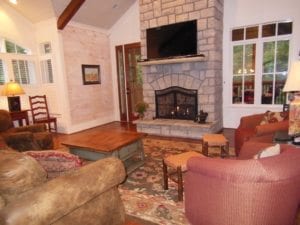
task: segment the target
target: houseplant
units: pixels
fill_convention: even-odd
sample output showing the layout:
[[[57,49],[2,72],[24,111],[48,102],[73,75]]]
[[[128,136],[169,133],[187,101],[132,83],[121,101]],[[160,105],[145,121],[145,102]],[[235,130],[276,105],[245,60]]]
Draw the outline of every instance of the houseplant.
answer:
[[[149,107],[148,103],[147,103],[143,101],[139,102],[135,105],[135,110],[138,114],[140,119],[143,119],[144,118],[144,114],[148,108]]]

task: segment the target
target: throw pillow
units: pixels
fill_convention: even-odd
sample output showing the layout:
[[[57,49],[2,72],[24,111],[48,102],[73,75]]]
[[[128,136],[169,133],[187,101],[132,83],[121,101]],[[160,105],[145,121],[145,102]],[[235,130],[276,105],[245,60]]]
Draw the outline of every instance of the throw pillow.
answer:
[[[37,161],[30,157],[19,152],[12,150],[0,150],[0,194],[7,203],[13,200],[23,193],[41,184],[46,181],[47,175],[44,169],[39,165]]]
[[[74,155],[70,153],[56,150],[45,150],[41,151],[27,151],[23,153],[36,159],[42,167],[46,170],[48,174],[48,178],[52,178],[59,175],[63,172],[73,170],[82,166],[82,163],[78,156]]]
[[[288,119],[288,115],[289,115],[287,111],[283,112],[275,112],[267,111],[264,116],[260,124],[261,125],[267,124],[270,123],[274,123],[282,121]]]
[[[273,146],[271,146],[263,150],[258,153],[252,158],[257,159],[273,156],[281,154],[280,153],[280,146],[281,145],[277,144]]]

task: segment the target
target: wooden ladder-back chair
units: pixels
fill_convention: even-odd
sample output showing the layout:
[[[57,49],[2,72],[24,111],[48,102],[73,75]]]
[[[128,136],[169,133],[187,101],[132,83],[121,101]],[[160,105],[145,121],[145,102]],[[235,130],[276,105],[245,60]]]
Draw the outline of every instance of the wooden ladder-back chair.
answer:
[[[47,124],[47,128],[50,132],[55,131],[53,132],[57,132],[57,120],[55,117],[51,117],[49,113],[47,102],[46,95],[38,95],[36,96],[29,96],[29,100],[32,114],[33,122],[34,123],[43,123]],[[53,126],[50,125],[54,124],[53,125]]]

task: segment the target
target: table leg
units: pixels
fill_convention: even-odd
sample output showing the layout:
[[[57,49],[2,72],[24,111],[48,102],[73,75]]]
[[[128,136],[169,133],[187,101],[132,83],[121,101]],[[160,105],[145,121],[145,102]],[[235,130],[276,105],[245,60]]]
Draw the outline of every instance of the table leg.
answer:
[[[165,160],[162,160],[163,168],[163,180],[164,190],[168,190],[168,171],[167,166],[164,161]]]

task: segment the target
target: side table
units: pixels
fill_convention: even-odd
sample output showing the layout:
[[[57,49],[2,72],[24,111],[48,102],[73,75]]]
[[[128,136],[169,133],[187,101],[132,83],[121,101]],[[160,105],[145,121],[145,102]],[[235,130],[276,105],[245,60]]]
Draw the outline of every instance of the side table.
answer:
[[[23,120],[25,120],[26,125],[29,125],[28,110],[22,110],[20,111],[14,111],[10,112],[10,114],[12,121],[18,121],[19,126],[23,126]]]

